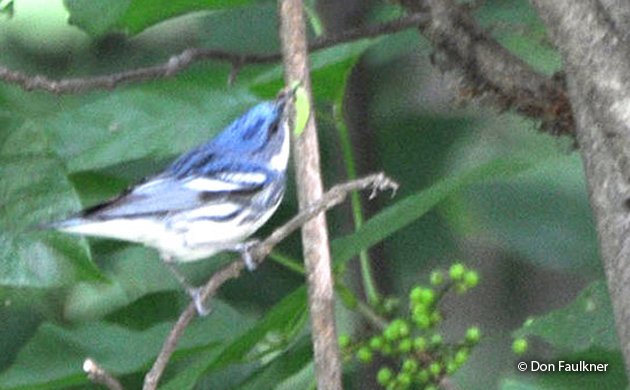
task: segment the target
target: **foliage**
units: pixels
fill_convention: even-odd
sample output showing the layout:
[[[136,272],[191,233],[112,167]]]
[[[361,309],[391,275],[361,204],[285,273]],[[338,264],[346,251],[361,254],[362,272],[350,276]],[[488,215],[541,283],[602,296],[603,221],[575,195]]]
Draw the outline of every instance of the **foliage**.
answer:
[[[438,323],[446,346],[462,335],[475,344],[480,335],[466,324],[478,323],[484,334],[478,346],[450,372],[447,364],[457,359],[457,351],[427,369],[434,379],[446,372],[460,388],[567,388],[571,386],[621,388],[627,383],[612,324],[579,157],[567,151],[570,142],[535,133],[536,124],[512,115],[474,107],[456,108],[451,98],[435,92],[441,77],[431,73],[428,46],[413,29],[400,33],[341,44],[312,53],[313,111],[318,123],[325,183],[329,186],[362,173],[384,170],[402,185],[396,196],[363,203],[358,195],[352,196],[352,212],[332,212],[330,226],[339,305],[338,326],[345,333],[366,337],[361,287],[370,302],[391,308],[395,302],[381,297],[411,295],[412,302],[425,300],[433,287],[414,288],[424,278],[435,286],[453,282],[459,307],[446,297],[437,317],[437,306],[397,323],[391,333],[401,334],[400,325],[434,328]],[[210,138],[257,100],[273,98],[283,83],[281,63],[243,66],[230,86],[230,63],[205,60],[172,77],[79,94],[55,96],[0,82],[0,303],[0,389],[89,387],[81,368],[82,359],[90,355],[130,388],[138,387],[169,329],[188,300],[152,251],[125,243],[72,237],[37,227],[114,195],[136,181],[159,170],[179,153]],[[89,77],[160,64],[189,47],[217,48],[240,53],[267,53],[279,50],[275,2],[246,0],[118,1],[108,2],[19,0],[0,2],[0,64],[32,75],[43,74],[52,78]],[[184,336],[162,383],[163,388],[310,388],[314,382],[304,278],[299,267],[300,246],[296,237],[282,244],[260,269],[224,286],[211,317],[195,320]],[[544,30],[526,1],[512,2],[488,1],[474,13],[504,45],[544,72],[556,71],[560,61],[544,40]],[[515,371],[515,361],[532,355],[611,362],[611,371],[597,376],[523,375]],[[343,367],[347,388],[360,388],[364,377],[387,384],[414,363],[389,364],[386,370],[356,362],[372,360],[379,344],[370,338]],[[402,14],[397,5],[372,1],[364,18],[374,25]],[[258,235],[263,236],[295,213],[294,193],[290,190],[281,209]],[[226,258],[184,266],[187,273],[201,282]],[[466,267],[454,266],[447,272],[430,273],[433,267],[443,268],[454,258],[465,258],[485,276],[481,281]],[[315,37],[326,23],[319,7],[309,8],[310,35]],[[513,334],[522,341],[516,358],[506,335],[535,313],[535,318]],[[359,114],[351,99],[359,95],[363,109]],[[367,268],[376,259],[378,269]]]
[[[347,335],[339,335],[339,344],[347,360],[354,354],[360,363],[370,364],[379,356],[393,361],[396,367],[392,369],[390,364],[383,365],[377,370],[376,381],[384,388],[394,390],[414,388],[433,389],[447,376],[452,376],[468,359],[473,348],[481,341],[481,331],[476,325],[467,329],[463,340],[446,344],[438,326],[443,322],[443,314],[439,307],[440,301],[449,291],[456,291],[461,294],[476,286],[479,280],[479,274],[474,270],[468,269],[461,263],[455,263],[450,267],[447,282],[440,271],[433,271],[431,279],[431,286],[415,285],[410,292],[408,311],[401,316],[387,321],[379,317],[395,315],[384,307],[375,306],[363,310],[375,310],[373,324],[378,331],[371,333],[367,339],[354,341]]]

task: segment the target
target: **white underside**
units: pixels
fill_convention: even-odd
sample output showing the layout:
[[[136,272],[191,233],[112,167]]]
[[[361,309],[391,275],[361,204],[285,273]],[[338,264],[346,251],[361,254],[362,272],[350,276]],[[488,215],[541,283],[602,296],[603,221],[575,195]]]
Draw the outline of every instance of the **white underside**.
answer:
[[[236,246],[255,232],[268,220],[278,207],[279,203],[255,221],[239,224],[241,216],[227,221],[193,220],[205,215],[228,216],[235,212],[239,206],[231,203],[215,204],[160,219],[154,218],[121,218],[105,220],[80,219],[70,221],[57,229],[70,233],[110,238],[140,243],[157,249],[163,256],[176,261],[190,261],[199,260],[225,250],[234,250]],[[239,172],[236,177],[231,177],[232,181],[225,181],[209,178],[192,179],[186,186],[190,189],[201,191],[233,190],[239,188],[238,181],[258,183],[264,181],[265,176],[259,173],[247,173]],[[285,171],[288,162],[290,150],[288,124],[284,120],[283,129],[285,140],[280,151],[269,160],[269,167],[278,171]],[[148,190],[152,186],[158,186],[161,181],[153,181],[138,187],[138,190]]]
[[[63,227],[59,229],[65,232],[77,234],[110,238],[140,243],[157,249],[161,255],[170,259],[183,262],[203,259],[225,250],[235,250],[235,246],[250,236],[268,220],[278,207],[278,204],[253,223],[237,224],[238,220],[224,221],[219,222],[204,220],[189,222],[183,216],[177,220],[168,222],[156,219],[128,219],[122,218],[103,221],[93,221],[85,220],[75,225]]]

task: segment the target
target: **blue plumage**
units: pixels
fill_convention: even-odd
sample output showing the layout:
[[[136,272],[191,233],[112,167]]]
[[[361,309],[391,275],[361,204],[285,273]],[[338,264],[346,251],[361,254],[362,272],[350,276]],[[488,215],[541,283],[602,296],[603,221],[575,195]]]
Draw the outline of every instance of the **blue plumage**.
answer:
[[[71,233],[106,237],[136,242],[158,249],[164,259],[170,261],[189,261],[202,259],[222,250],[241,250],[243,241],[268,220],[280,203],[284,192],[286,171],[289,154],[289,131],[285,110],[289,96],[283,93],[277,100],[258,104],[232,123],[212,140],[182,155],[161,173],[129,189],[115,199],[89,208],[66,220],[51,224],[54,228]]]

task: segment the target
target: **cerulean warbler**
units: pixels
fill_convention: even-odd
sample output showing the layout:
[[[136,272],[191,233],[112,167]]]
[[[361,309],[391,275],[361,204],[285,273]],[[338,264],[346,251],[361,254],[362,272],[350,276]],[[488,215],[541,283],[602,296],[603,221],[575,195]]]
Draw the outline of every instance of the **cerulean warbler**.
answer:
[[[276,100],[261,103],[253,107],[210,141],[182,155],[162,172],[128,189],[116,198],[86,209],[68,219],[51,224],[53,228],[70,233],[104,237],[136,242],[157,249],[167,264],[172,261],[192,261],[206,258],[218,252],[228,250],[241,252],[249,270],[253,269],[255,265],[248,253],[248,244],[243,242],[266,222],[278,207],[283,197],[290,146],[287,103],[292,96],[292,92],[283,92]],[[198,290],[188,288],[201,314],[204,310],[197,299]],[[172,268],[180,281],[187,286],[182,277]]]

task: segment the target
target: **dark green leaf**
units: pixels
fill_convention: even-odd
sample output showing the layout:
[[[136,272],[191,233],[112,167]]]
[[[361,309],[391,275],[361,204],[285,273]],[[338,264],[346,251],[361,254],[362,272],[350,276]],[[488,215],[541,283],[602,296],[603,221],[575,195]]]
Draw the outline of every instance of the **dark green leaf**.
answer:
[[[588,194],[583,190],[586,186],[580,155],[575,155],[547,160],[547,164],[540,164],[517,178],[506,178],[490,183],[472,186],[461,192],[457,198],[463,207],[454,212],[455,219],[459,219],[462,229],[487,235],[491,240],[501,242],[502,247],[537,265],[558,268],[567,268],[600,272],[601,266],[598,255],[597,238],[591,210],[588,203]],[[466,216],[470,222],[466,224]]]
[[[150,26],[171,18],[191,12],[205,10],[214,10],[223,8],[243,6],[252,2],[252,0],[192,0],[164,1],[158,2],[151,0],[134,0],[122,19],[120,24],[133,34],[136,34]]]
[[[42,133],[37,131],[27,123],[26,125],[13,129],[0,147],[0,227],[0,284],[7,286],[32,287],[42,288],[67,284],[75,278],[100,278],[100,274],[91,261],[85,240],[37,228],[41,225],[79,208],[78,198],[66,176],[63,165],[49,149],[49,142]]]
[[[132,0],[113,0],[103,1],[81,0],[64,0],[64,4],[68,10],[70,15],[68,22],[72,25],[76,26],[87,32],[91,37],[99,37],[108,32],[116,25],[132,3]]]
[[[19,354],[14,364],[0,376],[0,389],[25,389],[43,385],[47,388],[56,388],[89,382],[82,370],[82,365],[85,358],[90,356],[116,377],[136,372],[143,372],[155,357],[173,323],[163,323],[142,331],[134,331],[119,326],[101,322],[83,324],[71,329],[48,323],[43,324],[35,335]],[[217,351],[222,344],[228,343],[249,325],[247,319],[226,305],[214,300],[212,316],[194,321],[189,327],[180,342],[177,350],[184,353],[201,347]]]
[[[336,263],[345,262],[361,251],[381,241],[421,217],[443,200],[457,191],[471,184],[484,180],[507,175],[515,175],[530,167],[532,163],[525,163],[521,160],[509,159],[498,159],[462,174],[447,178],[413,195],[398,201],[377,214],[369,220],[353,234],[332,241],[332,252]]]
[[[246,382],[238,388],[244,390],[249,389],[253,390],[260,389],[269,389],[289,378],[304,368],[313,358],[313,352],[311,339],[310,335],[305,335],[298,340],[295,344],[265,365],[256,370]]]
[[[620,353],[595,349],[584,353],[567,355],[544,360],[540,359],[532,359],[536,362],[552,364],[556,371],[549,367],[547,371],[529,372],[506,378],[499,384],[499,389],[504,390],[553,390],[557,389],[574,390],[626,389],[628,383],[624,368],[625,364]],[[598,364],[607,364],[606,370],[601,372],[571,372],[561,371],[559,361],[574,363],[584,362]],[[531,365],[531,360],[527,359],[525,362]]]
[[[56,115],[36,122],[38,129],[50,131],[53,147],[67,163],[68,169],[73,172],[104,168],[126,161],[135,160],[152,156],[171,157],[208,140],[214,136],[255,101],[250,95],[238,90],[233,90],[228,100],[223,92],[197,87],[183,88],[166,92],[169,82],[157,86],[148,86],[136,89],[122,90],[81,106],[61,111]],[[164,167],[155,166],[155,174]]]
[[[216,358],[209,359],[206,352],[202,353],[195,363],[174,377],[172,381],[166,384],[164,389],[180,389],[191,388],[206,372],[224,369],[228,365],[240,362],[269,332],[279,332],[284,335],[296,335],[297,329],[303,327],[307,313],[306,308],[306,288],[302,286],[288,295],[272,309],[250,329],[224,348]]]
[[[527,321],[523,327],[514,332],[515,337],[538,336],[554,346],[564,351],[578,352],[593,348],[598,348],[610,350],[614,350],[619,348],[615,327],[613,314],[607,287],[603,281],[596,281],[582,291],[575,301],[566,307]]]
[[[336,46],[313,53],[310,57],[311,61],[310,67],[311,73],[313,93],[317,98],[333,100],[337,98],[345,86],[345,81],[350,71],[363,52],[373,45],[380,41],[378,39],[365,39]],[[253,91],[264,96],[268,96],[278,90],[284,85],[282,64],[279,64],[268,71],[262,73],[253,80]]]

